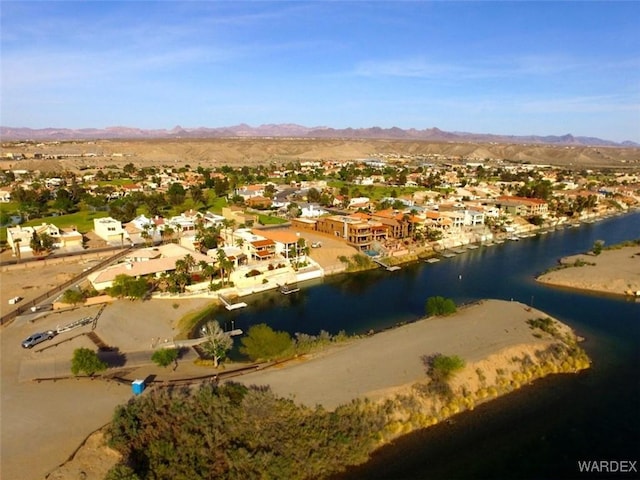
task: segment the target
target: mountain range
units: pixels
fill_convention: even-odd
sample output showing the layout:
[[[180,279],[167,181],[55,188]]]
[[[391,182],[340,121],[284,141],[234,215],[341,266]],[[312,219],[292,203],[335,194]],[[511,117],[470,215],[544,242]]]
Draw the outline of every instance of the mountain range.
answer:
[[[522,136],[460,132],[449,132],[434,128],[420,130],[416,129],[386,128],[377,127],[336,129],[328,127],[309,127],[293,124],[268,124],[255,127],[245,124],[232,126],[212,128],[207,127],[185,128],[178,126],[171,129],[145,129],[130,127],[85,128],[81,129],[55,128],[32,129],[0,126],[0,137],[2,141],[19,140],[77,140],[100,139],[209,138],[247,137],[314,138],[417,140],[439,142],[513,143],[520,144],[536,143],[553,145],[638,147],[640,144],[630,141],[620,143],[593,137],[575,136],[569,134],[558,136],[542,136],[530,135]]]

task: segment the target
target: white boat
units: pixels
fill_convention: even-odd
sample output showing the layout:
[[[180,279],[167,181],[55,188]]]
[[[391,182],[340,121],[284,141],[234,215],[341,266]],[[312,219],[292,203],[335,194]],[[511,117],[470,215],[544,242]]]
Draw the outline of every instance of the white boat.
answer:
[[[284,285],[279,286],[279,290],[281,294],[287,295],[298,292],[301,289],[294,284],[295,285],[282,284]]]

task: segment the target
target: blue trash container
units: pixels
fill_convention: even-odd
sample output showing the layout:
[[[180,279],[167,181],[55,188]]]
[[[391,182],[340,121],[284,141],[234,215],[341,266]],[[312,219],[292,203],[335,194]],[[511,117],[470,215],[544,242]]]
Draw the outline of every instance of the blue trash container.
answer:
[[[144,380],[136,380],[132,382],[132,388],[134,395],[139,395],[143,392],[145,387]]]

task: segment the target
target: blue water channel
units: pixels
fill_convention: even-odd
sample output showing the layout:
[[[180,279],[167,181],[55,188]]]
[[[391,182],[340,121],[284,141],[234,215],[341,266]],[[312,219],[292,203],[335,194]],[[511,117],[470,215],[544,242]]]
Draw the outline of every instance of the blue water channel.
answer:
[[[609,245],[640,237],[640,212],[622,216],[521,240],[477,249],[437,263],[415,263],[393,273],[381,270],[331,277],[304,287],[299,293],[287,296],[274,292],[245,297],[248,308],[231,312],[222,309],[213,314],[222,325],[247,330],[252,324],[265,323],[277,330],[317,334],[321,329],[333,333],[343,330],[350,334],[381,330],[424,316],[426,298],[437,295],[453,298],[458,305],[484,298],[512,299],[534,306],[565,322],[586,339],[583,346],[593,361],[592,369],[581,374],[553,376],[456,417],[455,423],[441,425],[410,435],[376,453],[368,464],[351,470],[338,478],[412,479],[435,478],[580,478],[578,460],[640,460],[640,434],[640,303],[620,297],[585,294],[535,283],[535,276],[557,263],[560,257],[589,250],[597,239]],[[640,263],[640,256],[629,260]]]

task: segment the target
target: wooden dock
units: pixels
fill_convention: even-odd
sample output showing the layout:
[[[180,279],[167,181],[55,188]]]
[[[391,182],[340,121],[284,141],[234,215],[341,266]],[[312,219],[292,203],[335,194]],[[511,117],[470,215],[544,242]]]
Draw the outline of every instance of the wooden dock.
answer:
[[[390,266],[385,263],[381,260],[376,258],[372,258],[372,262],[373,261],[379,265],[384,268],[388,271],[396,271],[401,269],[401,267],[397,266]]]

